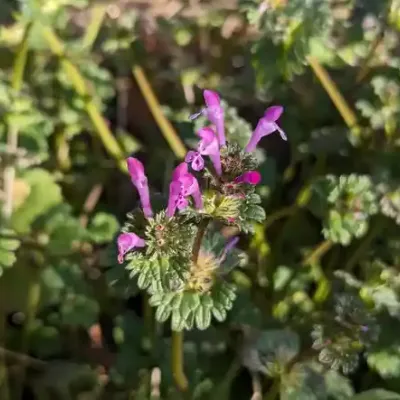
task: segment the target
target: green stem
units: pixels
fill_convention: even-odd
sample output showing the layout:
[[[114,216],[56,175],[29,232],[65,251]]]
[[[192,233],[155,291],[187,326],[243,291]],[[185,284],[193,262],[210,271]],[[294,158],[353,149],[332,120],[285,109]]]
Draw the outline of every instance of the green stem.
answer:
[[[174,378],[177,385],[179,389],[183,392],[187,390],[188,386],[188,382],[184,372],[183,345],[184,335],[182,331],[178,332],[173,330],[172,335],[172,369]],[[206,232],[208,224],[210,220],[208,219],[203,219],[199,224],[197,233],[196,237],[194,241],[192,253],[192,261],[196,263],[200,252],[202,241]]]
[[[107,6],[104,4],[97,4],[92,7],[91,12],[91,19],[89,24],[87,28],[83,40],[82,38],[83,47],[89,50],[93,47],[93,45],[97,38],[99,33],[106,14]]]
[[[188,381],[185,375],[183,367],[183,332],[173,331],[172,334],[172,371],[177,387],[183,392],[187,391],[188,387]]]
[[[208,219],[203,219],[200,223],[198,227],[198,229],[196,237],[194,241],[192,253],[192,260],[195,264],[196,263],[199,255],[203,238],[205,234],[210,220]]]
[[[334,243],[329,240],[325,240],[315,247],[311,254],[306,257],[302,263],[303,267],[308,265],[313,264],[321,259],[321,258],[325,253],[331,249],[334,244]]]
[[[361,242],[360,246],[356,250],[349,259],[345,265],[344,270],[350,272],[359,261],[368,249],[371,243],[379,234],[382,230],[384,225],[383,219],[375,224]]]
[[[159,102],[144,72],[140,66],[133,66],[132,71],[135,78],[145,100],[155,120],[167,142],[177,158],[182,159],[186,156],[186,150],[185,146],[175,130],[169,121],[164,115]]]
[[[83,77],[76,66],[69,60],[65,54],[64,46],[62,42],[51,28],[47,26],[42,26],[42,33],[52,52],[59,57],[64,70],[78,94],[85,100],[85,109],[95,129],[98,136],[108,153],[116,160],[119,167],[123,172],[127,173],[127,167],[124,158],[125,155],[118,142],[112,134],[105,121],[90,95],[85,81]]]
[[[318,60],[314,57],[309,56],[307,60],[321,84],[326,91],[347,125],[351,129],[359,130],[357,118],[355,114],[341,93],[339,89],[335,83],[331,78],[325,68],[320,64]]]

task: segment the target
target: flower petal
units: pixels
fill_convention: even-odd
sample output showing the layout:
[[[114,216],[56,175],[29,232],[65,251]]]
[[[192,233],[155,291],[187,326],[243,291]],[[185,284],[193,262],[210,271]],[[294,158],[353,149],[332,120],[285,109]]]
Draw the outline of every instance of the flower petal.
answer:
[[[261,174],[257,171],[248,171],[243,174],[235,179],[235,183],[247,183],[253,185],[257,185],[261,180]]]
[[[177,201],[177,208],[180,210],[182,210],[186,208],[187,206],[188,208],[189,203],[187,199],[182,196],[183,197],[179,197]]]
[[[145,174],[144,173],[144,167],[142,163],[137,159],[130,156],[127,160],[127,165],[129,173],[131,177],[132,181],[137,181],[141,179]]]
[[[119,263],[122,263],[124,258],[125,254],[136,247],[144,247],[146,244],[144,240],[134,233],[123,233],[118,236],[117,242],[118,250],[118,259]]]
[[[204,90],[203,92],[203,96],[207,107],[215,107],[215,106],[219,107],[220,105],[220,98],[217,92],[216,92],[209,90]]]
[[[175,168],[172,174],[172,180],[175,181],[179,179],[179,177],[188,173],[188,167],[186,163],[184,162],[182,162]]]
[[[185,162],[187,163],[191,163],[197,155],[199,153],[195,151],[190,151],[186,154],[185,158]]]
[[[191,164],[193,170],[197,171],[201,171],[204,167],[204,160],[202,156],[198,153],[197,152],[197,156],[194,158],[192,163]]]
[[[178,181],[173,181],[170,183],[169,190],[169,195],[167,211],[167,216],[170,218],[175,214],[176,206],[177,201],[181,192],[181,183]]]
[[[271,122],[275,122],[279,119],[283,112],[284,108],[281,106],[272,106],[268,108],[267,109],[264,114],[264,118],[265,118]]]

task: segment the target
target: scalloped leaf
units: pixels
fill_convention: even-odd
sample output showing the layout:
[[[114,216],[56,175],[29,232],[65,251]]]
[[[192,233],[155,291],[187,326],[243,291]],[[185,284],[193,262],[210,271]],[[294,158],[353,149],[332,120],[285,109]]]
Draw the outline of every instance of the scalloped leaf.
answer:
[[[351,400],[400,400],[400,394],[382,389],[373,389],[358,394],[352,397]]]

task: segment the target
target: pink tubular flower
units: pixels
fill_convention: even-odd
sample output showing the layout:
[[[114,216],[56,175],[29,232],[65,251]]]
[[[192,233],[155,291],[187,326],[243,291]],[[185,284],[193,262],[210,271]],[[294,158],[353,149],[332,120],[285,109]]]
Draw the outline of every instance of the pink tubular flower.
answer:
[[[283,112],[283,106],[272,106],[267,109],[263,117],[259,121],[245,150],[245,151],[250,152],[254,151],[257,145],[261,138],[270,134],[276,131],[280,133],[281,138],[286,141],[287,139],[286,135],[282,129],[278,126],[276,122],[279,118]]]
[[[177,208],[181,210],[188,206],[187,196],[192,196],[196,209],[201,209],[203,206],[202,195],[196,178],[188,172],[188,168],[186,163],[180,163],[175,169],[172,175],[172,181],[170,185],[169,202],[168,200],[167,216],[172,218]]]
[[[261,180],[261,174],[257,171],[248,171],[243,174],[235,179],[235,183],[247,183],[253,185],[257,185]]]
[[[206,108],[202,109],[199,113],[194,114],[189,118],[192,120],[203,114],[205,114],[210,122],[216,126],[217,133],[220,146],[225,146],[226,142],[224,128],[224,111],[221,105],[220,97],[216,92],[209,90],[203,90],[203,96],[206,104]]]
[[[222,175],[222,169],[221,165],[220,152],[218,140],[213,129],[209,127],[206,127],[201,129],[197,132],[201,139],[199,143],[196,151],[189,151],[185,159],[186,162],[191,163],[192,168],[196,171],[201,171],[204,167],[204,161],[202,155],[208,155],[210,158],[218,175]]]
[[[134,184],[138,191],[142,207],[144,214],[147,218],[152,217],[153,213],[151,208],[149,192],[148,181],[144,171],[144,167],[142,163],[135,158],[129,157],[127,160],[127,164],[132,183]]]
[[[134,233],[123,233],[118,236],[117,242],[118,248],[118,261],[120,264],[123,263],[124,257],[126,253],[135,248],[141,248],[145,246],[145,241]]]

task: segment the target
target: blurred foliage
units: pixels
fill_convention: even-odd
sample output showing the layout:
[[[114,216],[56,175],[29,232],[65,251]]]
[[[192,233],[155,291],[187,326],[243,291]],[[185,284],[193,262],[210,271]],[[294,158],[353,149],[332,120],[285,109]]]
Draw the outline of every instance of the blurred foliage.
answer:
[[[172,3],[139,6],[132,0],[93,3],[86,0],[14,0],[0,3],[0,204],[3,210],[0,225],[0,399],[197,399],[317,399],[392,400],[400,398],[400,215],[399,52],[400,2],[396,0],[237,0],[237,7],[224,8],[218,1],[174,11]],[[126,215],[138,201],[120,162],[135,151],[145,162],[153,193],[166,194],[175,157],[153,119],[130,71],[134,65],[142,66],[170,122],[189,148],[194,145],[194,132],[204,121],[189,122],[188,116],[202,103],[201,89],[217,89],[225,100],[227,137],[245,145],[257,121],[269,104],[284,104],[282,126],[290,141],[281,143],[274,135],[264,139],[257,154],[263,178],[253,205],[259,223],[243,227],[255,236],[242,235],[238,246],[247,259],[231,275],[225,303],[213,311],[189,297],[172,310],[164,298],[144,294],[140,289],[159,283],[143,269],[130,271],[117,263],[115,238]],[[172,314],[176,325],[190,315],[192,321],[183,344],[184,369],[189,382],[188,394],[177,391],[171,367],[171,325],[162,323]],[[357,117],[357,127],[348,127],[309,65],[310,57],[326,70]],[[141,276],[137,285],[130,275]]]

